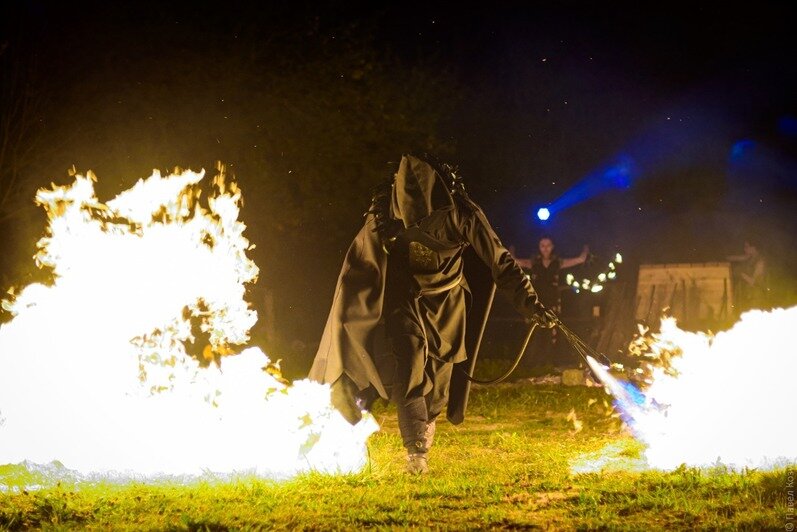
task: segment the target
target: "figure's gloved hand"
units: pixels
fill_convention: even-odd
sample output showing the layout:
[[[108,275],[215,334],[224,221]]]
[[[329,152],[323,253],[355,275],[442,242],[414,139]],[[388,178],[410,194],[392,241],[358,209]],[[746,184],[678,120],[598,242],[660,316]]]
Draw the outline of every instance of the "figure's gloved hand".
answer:
[[[546,308],[538,300],[534,306],[534,312],[532,318],[540,327],[550,329],[555,327],[558,321],[558,318],[552,310]]]

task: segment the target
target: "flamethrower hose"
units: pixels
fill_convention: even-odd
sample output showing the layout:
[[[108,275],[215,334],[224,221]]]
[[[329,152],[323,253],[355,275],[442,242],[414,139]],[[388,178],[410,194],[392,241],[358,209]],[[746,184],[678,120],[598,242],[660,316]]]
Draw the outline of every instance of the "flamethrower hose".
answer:
[[[571,345],[582,358],[589,364],[587,360],[587,356],[591,356],[593,358],[602,362],[607,365],[612,365],[611,361],[607,356],[586,344],[581,338],[563,324],[560,319],[557,318],[555,324],[563,334],[567,338]]]
[[[498,384],[510,377],[517,367],[525,354],[532,336],[539,324],[536,320],[532,323],[521,348],[509,369],[503,374],[497,378],[484,380],[477,379],[472,376],[475,366],[475,360],[478,353],[490,313],[497,286],[493,285],[487,304],[485,315],[479,331],[474,349],[473,360],[469,372],[463,370],[465,377],[472,383],[487,385]],[[571,330],[563,324],[557,316],[554,324],[567,339],[573,348],[586,363],[589,368],[588,356],[601,361],[608,366],[612,363],[610,359],[590,346]]]
[[[515,370],[524,356],[531,338],[534,332],[539,324],[535,320],[530,328],[525,338],[522,348],[519,352],[510,368],[502,375],[494,379],[484,380],[477,379],[472,376],[475,369],[475,364],[487,324],[492,308],[497,288],[496,284],[493,284],[486,304],[484,317],[481,324],[475,343],[470,363],[469,370],[461,370],[468,381],[478,384],[487,385],[497,384],[506,380]]]
[[[538,324],[535,320],[530,328],[526,336],[522,347],[510,368],[502,375],[494,379],[486,380],[480,380],[466,374],[467,377],[470,382],[478,384],[487,385],[497,384],[502,382],[508,378],[515,370],[524,356],[531,338],[538,325]]]
[[[562,333],[582,359],[589,365],[587,357],[591,356],[607,365],[611,365],[611,360],[603,354],[586,344],[581,338],[568,328],[557,318],[555,323],[555,327],[559,328]],[[529,342],[539,323],[535,321],[532,324],[526,336],[522,347],[510,368],[502,375],[494,379],[484,380],[477,379],[465,373],[468,380],[473,383],[484,385],[498,384],[506,380],[516,369],[526,352]]]

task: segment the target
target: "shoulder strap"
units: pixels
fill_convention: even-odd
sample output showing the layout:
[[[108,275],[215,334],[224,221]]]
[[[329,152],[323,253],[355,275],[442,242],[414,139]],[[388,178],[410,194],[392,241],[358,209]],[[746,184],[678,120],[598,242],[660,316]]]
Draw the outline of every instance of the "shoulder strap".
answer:
[[[375,224],[374,230],[377,234],[380,240],[383,250],[388,254],[392,244],[403,228],[403,224],[399,221],[392,218],[390,214],[390,205],[392,197],[392,191],[393,183],[392,179],[388,179],[379,184],[373,189],[371,204],[368,210],[364,213],[364,217],[373,216]]]

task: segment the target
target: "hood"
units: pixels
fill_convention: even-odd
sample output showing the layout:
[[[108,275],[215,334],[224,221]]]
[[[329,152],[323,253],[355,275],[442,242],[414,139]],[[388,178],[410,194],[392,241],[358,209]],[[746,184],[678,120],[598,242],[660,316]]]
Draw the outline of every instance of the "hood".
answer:
[[[428,162],[411,155],[403,155],[394,182],[391,208],[393,217],[402,220],[405,227],[410,227],[416,224],[437,210],[453,208],[454,204],[451,194],[443,179],[439,174]]]

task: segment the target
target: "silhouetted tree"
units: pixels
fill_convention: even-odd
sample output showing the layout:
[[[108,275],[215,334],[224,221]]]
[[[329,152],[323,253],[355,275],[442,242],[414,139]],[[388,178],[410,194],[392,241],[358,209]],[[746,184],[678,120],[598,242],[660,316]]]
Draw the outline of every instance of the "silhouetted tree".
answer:
[[[41,128],[39,113],[43,96],[35,82],[36,68],[35,62],[20,40],[5,39],[0,44],[0,223],[22,212],[25,170],[30,164],[40,146]]]

